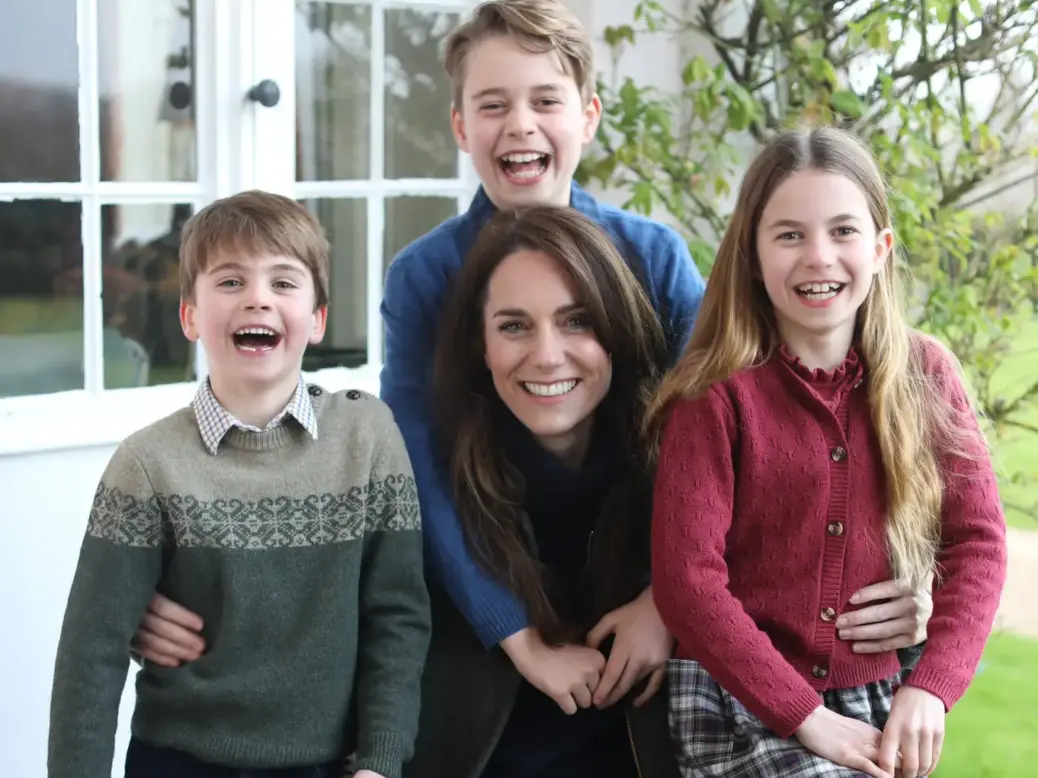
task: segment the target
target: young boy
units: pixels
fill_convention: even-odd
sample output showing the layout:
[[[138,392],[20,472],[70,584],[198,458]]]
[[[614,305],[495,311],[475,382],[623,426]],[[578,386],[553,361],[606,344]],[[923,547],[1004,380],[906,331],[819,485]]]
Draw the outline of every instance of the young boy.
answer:
[[[187,667],[170,669],[147,663],[139,673],[126,776],[156,778],[258,776],[339,778],[350,753],[357,776],[397,778],[413,749],[421,674],[429,639],[429,605],[423,577],[419,510],[410,462],[390,411],[381,401],[357,391],[330,393],[301,379],[302,352],[324,336],[328,295],[329,249],[321,227],[303,207],[288,198],[260,192],[247,192],[209,204],[185,225],[181,250],[182,326],[187,338],[203,343],[210,372],[190,406],[130,436],[115,452],[96,491],[61,633],[52,695],[48,773],[51,778],[97,778],[111,773],[117,714],[128,665],[127,646],[156,588],[202,616],[208,652]]]

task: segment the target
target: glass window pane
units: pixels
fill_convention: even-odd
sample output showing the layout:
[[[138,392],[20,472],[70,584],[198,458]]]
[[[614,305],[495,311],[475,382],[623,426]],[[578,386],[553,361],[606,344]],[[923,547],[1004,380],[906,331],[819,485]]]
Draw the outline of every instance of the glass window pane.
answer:
[[[0,287],[0,397],[47,393],[84,388],[81,204],[52,200],[0,201],[0,276],[4,279]]]
[[[80,180],[78,94],[77,0],[39,0],[35,2],[4,2],[0,23],[0,182],[52,182]]]
[[[455,178],[458,174],[458,151],[450,129],[449,110],[451,99],[451,84],[442,64],[442,47],[444,39],[459,22],[458,14],[392,8],[385,11],[386,56],[385,67],[385,178]]]
[[[411,242],[458,213],[457,200],[452,198],[406,196],[386,199],[386,209],[384,243],[384,271],[398,252]]]
[[[107,181],[190,181],[196,179],[194,36],[194,0],[150,0],[146,2],[128,2],[124,0],[98,0],[98,40],[101,159],[101,178]]]
[[[371,175],[369,133],[370,105],[371,10],[368,6],[327,2],[298,2],[296,17],[296,81],[298,157],[297,162],[297,181],[366,179]]]
[[[326,230],[331,245],[330,299],[326,334],[321,344],[309,346],[304,356],[304,371],[336,366],[356,367],[366,363],[367,313],[367,205],[365,199],[338,198],[334,199],[312,199],[303,202],[316,215]]]
[[[183,335],[179,322],[179,248],[181,227],[194,210],[190,204],[123,204],[102,206],[102,278],[104,377],[104,388],[122,388],[191,381],[194,377],[194,346]]]

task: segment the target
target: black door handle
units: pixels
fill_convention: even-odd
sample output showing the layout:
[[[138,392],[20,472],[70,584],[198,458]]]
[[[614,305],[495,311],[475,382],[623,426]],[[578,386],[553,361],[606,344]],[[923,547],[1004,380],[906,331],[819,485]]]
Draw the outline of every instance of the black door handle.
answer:
[[[183,110],[190,106],[193,98],[191,86],[183,81],[178,81],[171,85],[169,95],[169,102],[172,107],[177,110]]]
[[[275,81],[269,79],[265,79],[248,89],[247,98],[266,107],[273,107],[279,102],[280,96],[280,89]]]

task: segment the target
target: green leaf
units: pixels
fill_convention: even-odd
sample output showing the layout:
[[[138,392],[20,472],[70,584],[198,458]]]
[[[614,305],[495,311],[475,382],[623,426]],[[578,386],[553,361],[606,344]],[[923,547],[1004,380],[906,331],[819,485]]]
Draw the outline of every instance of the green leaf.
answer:
[[[886,23],[874,23],[869,26],[868,32],[865,37],[869,47],[885,52],[891,52],[891,41],[889,35],[889,29]]]
[[[687,86],[696,83],[709,81],[712,74],[712,71],[704,58],[698,55],[688,62],[683,71],[682,76],[683,83]]]
[[[631,44],[635,44],[635,34],[633,28],[629,25],[623,25],[606,27],[603,32],[603,37],[605,41],[609,46],[614,48],[626,41]]]
[[[746,89],[740,84],[732,82],[726,85],[725,90],[729,99],[728,116],[729,123],[733,129],[740,131],[747,128],[754,119],[757,113],[757,108],[755,100]]]
[[[632,195],[625,206],[644,214],[648,215],[652,213],[655,199],[655,194],[651,185],[649,182],[641,181],[634,185]]]
[[[865,111],[865,107],[857,95],[851,91],[846,89],[840,89],[832,93],[831,100],[831,104],[834,109],[848,117],[856,119],[861,117]]]
[[[773,24],[781,22],[783,15],[775,0],[762,0],[761,4],[764,15],[767,20]]]

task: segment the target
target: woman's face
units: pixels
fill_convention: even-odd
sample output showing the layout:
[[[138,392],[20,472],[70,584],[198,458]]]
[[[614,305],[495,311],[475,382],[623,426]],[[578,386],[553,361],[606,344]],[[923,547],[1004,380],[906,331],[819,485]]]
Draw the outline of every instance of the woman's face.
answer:
[[[579,463],[583,458],[591,432],[593,413],[608,391],[611,380],[611,360],[597,339],[572,281],[557,261],[540,251],[519,250],[503,260],[490,277],[483,314],[485,358],[499,396],[512,413],[528,428],[544,448],[567,462]]]

